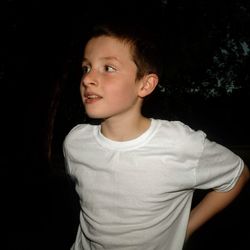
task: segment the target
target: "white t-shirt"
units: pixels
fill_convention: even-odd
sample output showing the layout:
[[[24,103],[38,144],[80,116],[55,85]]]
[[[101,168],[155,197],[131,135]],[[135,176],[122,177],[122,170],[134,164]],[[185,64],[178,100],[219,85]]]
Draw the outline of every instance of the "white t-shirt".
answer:
[[[151,119],[151,126],[145,133],[135,139],[123,142],[113,141],[103,136],[98,125],[81,124],[73,128],[66,137],[64,143],[64,151],[67,169],[69,173],[75,181],[81,207],[80,216],[80,223],[75,242],[71,249],[76,250],[102,249],[115,250],[179,250],[183,247],[194,189],[213,189],[224,192],[230,190],[235,184],[243,168],[243,160],[226,148],[214,142],[209,141],[203,131],[195,131],[178,121],[170,121]]]

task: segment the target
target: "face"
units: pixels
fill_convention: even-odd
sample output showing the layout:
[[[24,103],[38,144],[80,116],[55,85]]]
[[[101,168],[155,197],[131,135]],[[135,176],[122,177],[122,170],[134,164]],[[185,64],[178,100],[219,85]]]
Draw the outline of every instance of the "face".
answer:
[[[87,44],[85,48],[83,62],[82,66],[84,71],[81,82],[80,87],[81,96],[87,113],[89,117],[105,119],[124,116],[137,112],[140,107],[142,101],[138,94],[140,82],[136,80],[137,67],[136,66],[132,59],[130,47],[129,45],[115,38],[106,36],[101,36],[96,38],[92,38]]]

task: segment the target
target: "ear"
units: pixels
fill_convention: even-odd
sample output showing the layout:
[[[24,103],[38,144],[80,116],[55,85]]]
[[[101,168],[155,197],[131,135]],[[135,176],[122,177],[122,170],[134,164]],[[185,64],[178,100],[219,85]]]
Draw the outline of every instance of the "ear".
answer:
[[[157,86],[159,79],[157,75],[152,73],[152,74],[145,75],[141,80],[140,88],[138,92],[138,96],[143,98],[144,97],[145,97],[152,93],[156,86]]]

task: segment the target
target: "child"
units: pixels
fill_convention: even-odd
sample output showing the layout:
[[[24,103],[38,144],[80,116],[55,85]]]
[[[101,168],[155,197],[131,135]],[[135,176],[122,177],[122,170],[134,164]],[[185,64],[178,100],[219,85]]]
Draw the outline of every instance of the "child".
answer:
[[[85,47],[82,65],[83,73],[80,85],[80,91],[87,115],[92,118],[101,120],[100,125],[80,124],[73,128],[66,137],[64,143],[64,152],[67,169],[69,173],[75,181],[81,207],[80,216],[80,223],[75,242],[71,249],[76,250],[100,249],[117,250],[121,249],[146,250],[156,249],[161,250],[181,250],[186,239],[213,216],[227,206],[239,193],[249,178],[249,172],[241,158],[226,148],[214,142],[208,140],[202,131],[195,131],[181,122],[143,117],[141,110],[144,99],[154,91],[161,75],[158,45],[153,43],[154,37],[147,37],[147,32],[137,26],[132,27],[109,25],[96,27]],[[195,189],[207,189],[211,190],[190,213],[193,194]]]

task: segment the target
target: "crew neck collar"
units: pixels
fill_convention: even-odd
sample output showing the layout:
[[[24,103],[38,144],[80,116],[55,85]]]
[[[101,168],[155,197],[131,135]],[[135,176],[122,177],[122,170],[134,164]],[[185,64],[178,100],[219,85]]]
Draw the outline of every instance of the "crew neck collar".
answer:
[[[109,149],[116,150],[130,150],[141,146],[151,139],[158,126],[158,124],[157,120],[151,118],[150,121],[150,125],[148,129],[143,133],[139,136],[134,139],[129,140],[125,141],[118,141],[112,140],[104,136],[101,132],[101,125],[95,126],[94,131],[94,135],[99,144],[104,147]]]

